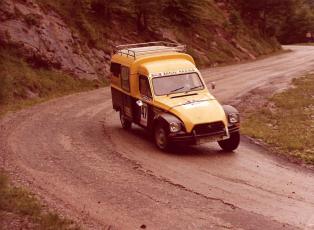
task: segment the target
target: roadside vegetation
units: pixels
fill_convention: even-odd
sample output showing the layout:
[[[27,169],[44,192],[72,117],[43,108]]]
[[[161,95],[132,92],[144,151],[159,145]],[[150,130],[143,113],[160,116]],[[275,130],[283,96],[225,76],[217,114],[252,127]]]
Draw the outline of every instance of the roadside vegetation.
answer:
[[[305,162],[314,165],[314,83],[314,74],[311,74],[304,77],[295,79],[293,81],[293,87],[281,93],[272,96],[269,101],[263,107],[245,115],[243,126],[243,133],[256,139],[260,139],[274,148],[275,152],[292,156]]]
[[[12,111],[44,101],[52,98],[72,93],[94,89],[105,85],[105,83],[100,81],[90,81],[83,79],[78,79],[56,70],[45,68],[36,68],[19,56],[15,48],[13,47],[7,47],[5,48],[0,46],[0,116],[8,111]]]
[[[252,0],[230,0],[239,11],[241,16],[246,23],[250,23],[261,31],[264,36],[271,36],[276,37],[281,44],[291,44],[304,42],[308,42],[311,38],[307,38],[306,34],[309,32],[314,35],[314,0],[258,0],[260,1]]]
[[[4,48],[0,46],[0,117],[9,111],[13,111],[60,96],[77,92],[94,89],[105,85],[105,83],[100,81],[92,81],[77,79],[64,73],[48,68],[35,68],[28,62],[19,56],[14,47],[8,47]],[[7,229],[49,229],[53,230],[66,229],[80,229],[72,222],[62,218],[57,214],[49,212],[41,206],[40,202],[29,192],[21,188],[11,186],[5,173],[0,170],[0,228]]]
[[[90,47],[104,50],[106,53],[110,53],[113,44],[128,43],[162,40],[170,40],[179,42],[187,45],[189,49],[189,53],[195,58],[199,66],[206,66],[236,62],[240,60],[245,60],[265,54],[269,54],[279,50],[280,46],[276,39],[261,35],[258,30],[251,30],[248,24],[244,23],[238,11],[227,1],[220,1],[224,4],[218,4],[219,1],[195,0],[173,0],[151,1],[127,0],[107,1],[109,0],[67,0],[69,1],[55,0],[48,1],[42,0],[38,0],[41,6],[47,10],[52,10],[58,13],[64,20],[72,31],[76,32],[83,41]]]
[[[6,229],[40,229],[51,230],[80,229],[73,222],[65,219],[61,217],[56,214],[49,212],[45,210],[34,196],[34,195],[21,188],[15,187],[10,185],[7,177],[4,173],[0,171],[0,220],[1,228]]]
[[[90,81],[82,79],[78,79],[74,77],[50,68],[36,68],[29,62],[19,56],[17,50],[13,47],[0,47],[0,117],[9,111],[13,111],[45,101],[57,97],[77,92],[89,90],[104,86],[106,83],[99,81]],[[65,219],[54,213],[48,212],[31,193],[21,188],[11,186],[5,173],[0,170],[0,229],[41,229],[45,230],[80,229],[72,222]]]

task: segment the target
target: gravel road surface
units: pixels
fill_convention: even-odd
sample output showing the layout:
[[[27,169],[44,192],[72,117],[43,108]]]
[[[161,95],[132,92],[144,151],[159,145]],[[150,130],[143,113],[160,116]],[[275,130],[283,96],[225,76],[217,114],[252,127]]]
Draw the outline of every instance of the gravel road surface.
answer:
[[[85,227],[91,229],[247,229],[314,229],[314,172],[276,157],[244,138],[238,150],[233,153],[222,153],[216,143],[190,147],[180,146],[168,153],[161,152],[154,145],[148,134],[140,128],[135,127],[129,132],[123,130],[120,126],[118,115],[112,110],[110,90],[106,88],[56,99],[13,114],[9,114],[0,121],[0,163],[18,183],[28,187],[49,205],[62,213],[75,219]],[[314,69],[314,47],[289,46],[290,52],[249,63],[203,70],[204,79],[208,84],[212,81],[216,81],[217,89],[212,93],[222,102],[235,104],[242,100],[250,91],[262,88],[271,92],[286,87],[292,78]]]

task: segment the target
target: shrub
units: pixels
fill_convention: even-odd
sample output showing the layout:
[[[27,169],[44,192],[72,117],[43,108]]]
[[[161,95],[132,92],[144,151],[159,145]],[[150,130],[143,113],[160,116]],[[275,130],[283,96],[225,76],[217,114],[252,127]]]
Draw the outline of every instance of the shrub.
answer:
[[[41,16],[37,14],[31,14],[33,13],[25,15],[24,16],[24,20],[25,22],[29,27],[34,26],[39,26],[42,18]]]

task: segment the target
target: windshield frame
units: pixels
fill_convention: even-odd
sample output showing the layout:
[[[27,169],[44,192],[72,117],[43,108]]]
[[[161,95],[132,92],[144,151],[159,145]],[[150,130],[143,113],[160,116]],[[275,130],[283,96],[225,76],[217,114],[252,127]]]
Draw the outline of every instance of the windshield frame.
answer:
[[[206,88],[204,83],[202,79],[198,73],[199,72],[186,72],[188,73],[183,73],[168,75],[161,76],[157,76],[152,78],[152,85],[153,91],[155,96],[168,96],[173,94],[186,93],[196,91],[200,91],[205,89]],[[170,77],[183,75],[187,75],[188,74],[196,74],[197,78],[198,77],[201,84],[200,87],[199,87],[195,89],[191,89],[187,91],[174,92],[170,92],[167,94],[157,94],[155,88],[154,80],[160,78],[165,78]]]

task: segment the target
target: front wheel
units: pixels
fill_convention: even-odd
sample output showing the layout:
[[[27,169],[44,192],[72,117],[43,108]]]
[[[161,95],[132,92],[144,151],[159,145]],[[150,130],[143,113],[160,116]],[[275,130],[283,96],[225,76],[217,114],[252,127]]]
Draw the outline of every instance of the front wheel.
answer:
[[[160,124],[156,126],[154,130],[154,137],[156,146],[163,151],[168,149],[169,145],[169,143],[166,129],[161,125]]]
[[[224,150],[229,152],[233,151],[238,148],[238,147],[240,143],[240,134],[239,132],[235,132],[230,134],[230,138],[225,140],[219,141],[218,142],[219,146]]]
[[[127,119],[124,114],[120,111],[120,121],[123,128],[124,129],[128,130],[131,129],[132,125],[132,122],[128,120]]]

